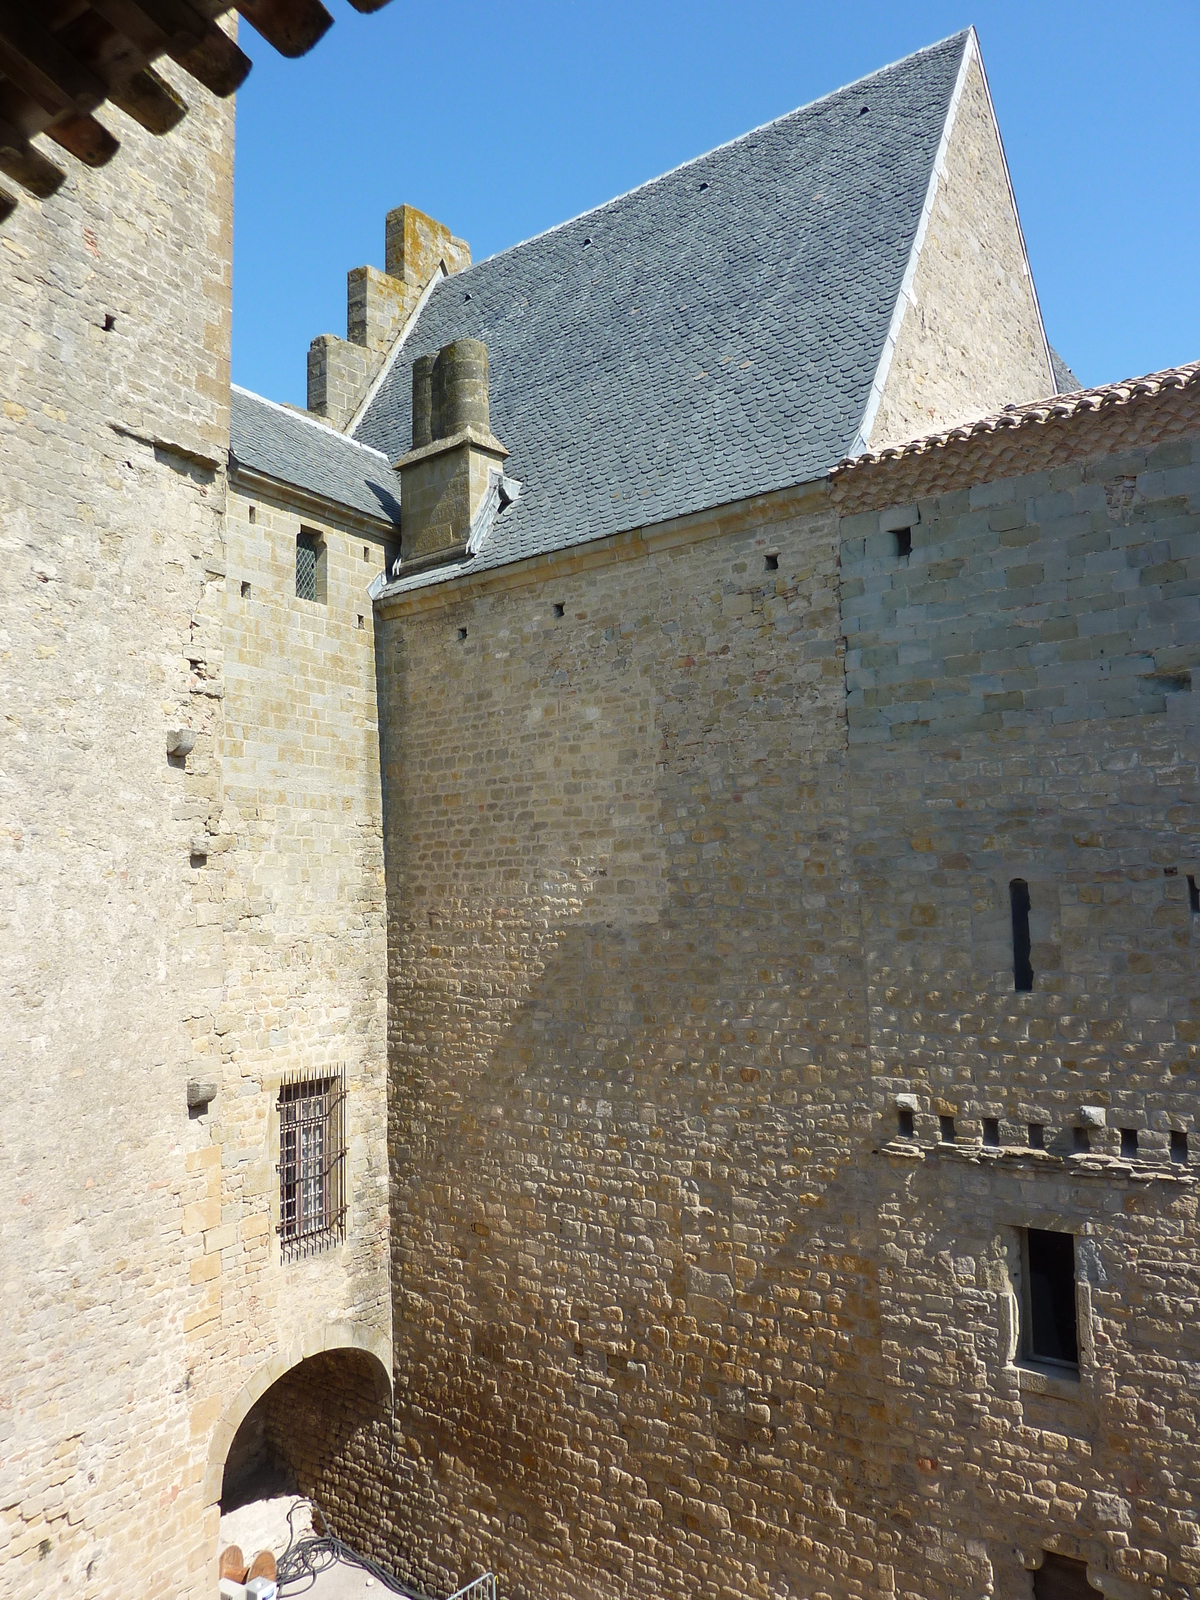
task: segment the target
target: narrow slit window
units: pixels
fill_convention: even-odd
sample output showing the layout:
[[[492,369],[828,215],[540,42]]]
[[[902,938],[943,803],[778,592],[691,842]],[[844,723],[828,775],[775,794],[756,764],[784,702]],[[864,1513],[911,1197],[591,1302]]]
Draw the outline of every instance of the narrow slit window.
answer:
[[[1188,1163],[1188,1135],[1186,1131],[1172,1130],[1170,1134],[1170,1154],[1172,1161],[1182,1164]]]
[[[326,546],[320,535],[303,528],[297,536],[295,579],[296,597],[322,603],[326,602]]]
[[[1197,884],[1195,874],[1189,874],[1187,878],[1189,894],[1190,913],[1194,915],[1200,915],[1200,888]]]
[[[345,1234],[345,1085],[341,1073],[333,1076],[288,1078],[281,1086],[278,1105],[280,1124],[280,1209],[279,1230],[284,1261],[309,1256],[343,1241]]]
[[[1074,1235],[1029,1228],[1023,1232],[1022,1245],[1023,1287],[1021,1347],[1023,1357],[1030,1361],[1077,1369],[1079,1358]]]
[[[915,1122],[913,1110],[901,1106],[898,1110],[898,1136],[905,1139],[911,1139],[915,1137]]]
[[[1027,1126],[1029,1147],[1035,1149],[1045,1149],[1044,1125],[1030,1122]]]
[[[983,1117],[983,1128],[982,1141],[985,1146],[992,1148],[998,1148],[1001,1142],[1000,1137],[1000,1128],[999,1119],[991,1117]]]
[[[1027,881],[1019,878],[1011,881],[1009,886],[1012,930],[1014,986],[1015,992],[1030,992],[1033,988],[1033,969],[1031,963],[1030,911],[1031,907],[1029,887]]]
[[[1138,1133],[1137,1128],[1121,1128],[1120,1133],[1122,1158],[1133,1159],[1137,1157],[1139,1148]]]
[[[897,558],[906,558],[911,555],[912,545],[912,531],[911,527],[893,530],[894,550]]]
[[[939,1136],[941,1142],[954,1143],[956,1138],[955,1119],[953,1115],[939,1115]]]

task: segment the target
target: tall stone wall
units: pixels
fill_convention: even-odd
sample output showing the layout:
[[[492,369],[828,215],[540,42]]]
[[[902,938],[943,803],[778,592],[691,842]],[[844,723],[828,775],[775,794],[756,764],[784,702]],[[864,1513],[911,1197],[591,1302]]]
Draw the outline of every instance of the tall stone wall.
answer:
[[[396,1422],[391,1560],[431,1589],[495,1567],[506,1593],[854,1596],[1027,1596],[1046,1551],[1085,1562],[1106,1594],[1180,1600],[1196,1586],[1194,1344],[1196,1092],[1190,800],[1199,777],[1190,693],[1195,542],[1200,526],[1195,443],[1177,441],[899,506],[884,503],[835,527],[817,492],[692,522],[380,605],[381,687],[388,865]],[[1078,1379],[1018,1359],[1021,1229],[1075,1234],[1081,1355]],[[1031,889],[1034,990],[1015,994],[1008,883],[1019,875]],[[914,1132],[900,1136],[899,1095],[915,1097]],[[1045,1149],[1029,1148],[1029,1123],[1045,1124]]]
[[[387,1341],[386,1173],[382,1157],[384,946],[369,579],[382,564],[380,533],[330,523],[334,603],[326,620],[297,614],[293,535],[247,541],[227,500],[233,110],[179,75],[191,111],[176,131],[156,141],[107,107],[123,149],[108,169],[74,174],[50,202],[24,201],[0,234],[3,470],[0,480],[0,613],[5,715],[0,834],[5,951],[0,1128],[0,1242],[6,1315],[0,1338],[0,1589],[15,1600],[67,1591],[101,1600],[130,1591],[207,1599],[216,1588],[217,1510],[224,1445],[267,1378],[350,1334]],[[349,1232],[344,1248],[283,1266],[278,1241],[278,1080],[283,1071],[344,1064],[348,1078]],[[216,1086],[208,1110],[188,1109],[190,1080]],[[168,753],[179,729],[195,738],[189,753]]]
[[[852,1564],[871,1573],[894,1537],[871,1511],[886,1464],[878,1413],[882,1376],[867,1171],[856,1156],[870,1129],[862,970],[843,784],[845,729],[836,601],[836,527],[819,488],[558,559],[551,572],[381,607],[381,688],[388,856],[394,1301],[398,1451],[394,1560],[432,1590],[494,1567],[505,1594],[815,1593]]]
[[[212,1301],[206,1233],[220,1223],[207,1127],[187,1114],[186,1081],[208,1075],[219,1056],[221,894],[210,873],[191,866],[191,843],[218,814],[211,755],[220,719],[219,660],[195,641],[212,590],[222,582],[221,526],[227,429],[233,111],[166,64],[193,109],[177,131],[156,141],[114,110],[105,110],[124,147],[102,172],[73,167],[63,191],[43,204],[24,199],[0,236],[3,469],[0,486],[4,731],[0,893],[5,933],[0,1227],[5,1313],[0,1339],[0,1589],[15,1597],[117,1594],[135,1573],[154,1592],[188,1595],[207,1558],[200,1494],[211,1401],[196,1359],[196,1335]],[[168,761],[167,730],[184,726],[197,734],[188,766]]]
[[[900,1588],[929,1595],[927,1562],[943,1573],[947,1593],[1021,1593],[1021,1567],[1045,1547],[1087,1560],[1106,1594],[1184,1597],[1200,1582],[1200,1524],[1197,1520],[1194,1284],[1200,1269],[1196,1227],[1198,921],[1189,904],[1189,877],[1200,874],[1192,809],[1200,772],[1200,730],[1189,678],[1200,648],[1194,598],[1200,566],[1200,444],[1182,438],[845,518],[842,563],[850,737],[851,827],[860,864],[879,1191],[880,1290],[890,1423],[923,1531]],[[1049,1377],[1015,1362],[1012,1303],[1019,1278],[1018,1229],[1032,1227],[1076,1233],[1083,1347],[1078,1381]],[[1015,993],[1008,884],[1017,877],[1030,885],[1033,991]],[[917,1097],[916,1142],[897,1139],[896,1094]],[[1075,1152],[1085,1105],[1105,1117]],[[982,1148],[984,1117],[997,1119],[1001,1149]],[[911,555],[897,555],[897,525],[910,526]],[[954,1117],[955,1142],[941,1142],[938,1115]],[[1029,1148],[1029,1124],[1043,1125],[1045,1152]],[[1137,1152],[1123,1158],[1121,1129],[1136,1132]],[[1189,1151],[1171,1150],[1171,1133],[1187,1135]]]

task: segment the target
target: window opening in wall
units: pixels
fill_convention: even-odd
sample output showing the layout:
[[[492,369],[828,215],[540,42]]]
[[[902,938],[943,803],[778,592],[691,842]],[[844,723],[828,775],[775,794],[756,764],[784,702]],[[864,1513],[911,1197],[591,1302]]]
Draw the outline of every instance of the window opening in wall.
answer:
[[[1033,987],[1033,971],[1031,963],[1030,896],[1028,882],[1019,878],[1011,881],[1009,885],[1012,929],[1014,986],[1016,992],[1030,992]]]
[[[371,550],[369,545],[363,545],[363,560],[369,562],[371,558]]]
[[[954,1143],[956,1136],[954,1115],[939,1115],[939,1135],[941,1142]]]
[[[365,616],[362,614],[357,614],[357,627],[360,631],[365,629]]]
[[[765,571],[777,571],[779,564],[779,557],[777,553],[765,555]]]
[[[1072,1135],[1073,1149],[1077,1152],[1085,1152],[1090,1150],[1090,1140],[1088,1127],[1081,1125],[1075,1125],[1072,1129]]]
[[[1021,1352],[1026,1360],[1072,1368],[1078,1368],[1078,1338],[1074,1235],[1029,1228],[1022,1233],[1022,1272],[1023,1278]]]
[[[553,610],[556,618],[562,618],[565,614],[565,603],[554,603]]]
[[[467,627],[459,627],[457,631],[458,639],[461,641],[467,638]]]
[[[326,547],[321,535],[307,529],[301,529],[296,542],[296,596],[302,599],[324,603],[326,599]]]
[[[915,1137],[915,1124],[914,1113],[910,1108],[900,1107],[898,1111],[898,1133],[901,1138],[911,1139]]]
[[[1030,1122],[1027,1126],[1028,1134],[1028,1144],[1030,1148],[1039,1149],[1045,1149],[1044,1134],[1044,1125]]]
[[[1000,1146],[1000,1136],[999,1119],[985,1116],[982,1120],[983,1126],[983,1145],[994,1148]]]
[[[278,1105],[280,1124],[280,1211],[279,1230],[284,1261],[302,1258],[341,1243],[345,1234],[345,1076],[340,1072],[331,1076],[294,1075],[281,1084]]]
[[[1170,1134],[1170,1153],[1172,1161],[1179,1163],[1186,1163],[1188,1159],[1188,1135],[1186,1131],[1172,1130]]]
[[[912,529],[910,527],[893,530],[893,534],[895,554],[897,558],[906,558],[911,554],[912,544]]]
[[[243,580],[240,585],[240,592],[241,598],[246,599],[251,598],[251,582]]]
[[[1189,874],[1187,878],[1189,893],[1190,912],[1194,915],[1200,914],[1200,889],[1193,874]]]
[[[1138,1153],[1138,1130],[1134,1128],[1122,1128],[1120,1132],[1122,1157],[1129,1159],[1137,1158]]]
[[[256,507],[253,505],[249,505],[248,510],[248,519],[251,524],[256,523],[256,516],[257,518]]]
[[[1041,1567],[1033,1573],[1033,1588],[1034,1600],[1095,1600],[1098,1592],[1089,1582],[1085,1562],[1046,1552]]]

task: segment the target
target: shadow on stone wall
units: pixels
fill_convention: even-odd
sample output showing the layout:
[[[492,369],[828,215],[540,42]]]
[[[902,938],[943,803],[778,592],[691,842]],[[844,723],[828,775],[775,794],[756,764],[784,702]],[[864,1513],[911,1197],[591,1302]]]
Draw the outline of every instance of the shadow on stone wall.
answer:
[[[373,1518],[364,1495],[367,1455],[377,1462],[379,1444],[387,1434],[389,1410],[373,1357],[351,1348],[323,1352],[300,1362],[268,1389],[253,1406],[238,1429],[227,1455],[220,1506],[224,1513],[252,1500],[297,1492],[317,1501],[333,1529],[352,1544],[362,1544]]]

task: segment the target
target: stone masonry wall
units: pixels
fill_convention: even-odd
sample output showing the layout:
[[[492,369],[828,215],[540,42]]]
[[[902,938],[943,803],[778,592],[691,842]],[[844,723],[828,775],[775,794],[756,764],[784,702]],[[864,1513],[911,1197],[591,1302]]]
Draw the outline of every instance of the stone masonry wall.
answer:
[[[381,694],[387,809],[397,1442],[392,1560],[428,1589],[448,1588],[492,1566],[506,1595],[815,1594],[886,1564],[895,1536],[872,1512],[885,1478],[875,1254],[859,1147],[870,1129],[858,917],[846,830],[835,528],[819,488],[560,558],[539,583],[499,582],[381,611]]]
[[[269,1236],[278,1228],[278,1088],[283,1073],[345,1071],[348,1221],[345,1248],[280,1267],[277,1243],[259,1256],[247,1286],[272,1313],[260,1330],[240,1332],[244,1368],[272,1353],[281,1324],[311,1316],[387,1329],[388,1181],[386,1157],[385,930],[373,619],[366,586],[385,565],[387,542],[381,528],[347,513],[316,515],[282,487],[238,482],[230,489],[221,629],[225,647],[225,719],[220,753],[226,801],[238,820],[230,869],[240,901],[227,917],[225,1004],[219,1019],[226,1076],[217,1112],[230,1188],[226,1204],[261,1219]],[[296,541],[302,528],[324,542],[325,600],[296,597]]]
[[[1197,1039],[1191,802],[1200,778],[1189,672],[1200,490],[1194,443],[1178,441],[831,523],[817,496],[751,507],[381,605],[381,696],[387,804],[396,1427],[390,1560],[431,1589],[494,1567],[509,1594],[779,1593],[811,1600],[1028,1596],[1045,1551],[1084,1560],[1107,1595],[1183,1600],[1198,1584],[1195,1464]],[[1018,1360],[1021,1228],[1075,1233],[1082,1351],[1078,1380]],[[1008,882],[1031,884],[1034,989],[1014,994]],[[899,1137],[896,1095],[916,1096],[915,1137]],[[1084,1105],[1104,1114],[1078,1151]],[[1046,1124],[1045,1150],[1029,1148],[1029,1123]]]
[[[913,283],[911,302],[905,312],[869,442],[874,450],[1055,392],[1040,316],[1005,167],[999,134],[976,51],[968,66]]]
[[[73,177],[45,204],[24,200],[1,234],[4,474],[0,486],[0,616],[5,716],[0,834],[5,949],[0,1224],[6,1315],[0,1339],[0,1590],[17,1600],[66,1591],[99,1600],[139,1590],[189,1600],[215,1593],[222,1445],[266,1379],[327,1344],[387,1342],[386,1172],[382,1156],[384,947],[372,625],[365,584],[383,563],[380,531],[322,523],[332,555],[329,615],[303,617],[294,596],[294,532],[245,538],[226,485],[233,111],[181,80],[191,110],[178,130],[156,141],[107,108],[124,146],[110,168]],[[345,1247],[284,1267],[279,1261],[276,1093],[281,1072],[344,1063],[349,1085],[349,1236]],[[188,1112],[191,1079],[217,1086],[209,1110]],[[185,728],[196,740],[188,755],[168,755],[168,732]]]
[[[1189,906],[1189,875],[1200,879],[1193,808],[1200,775],[1200,742],[1189,674],[1200,647],[1200,429],[1197,435],[844,519],[842,561],[850,735],[851,822],[861,879],[879,1175],[880,1290],[890,1427],[903,1454],[915,1537],[898,1588],[928,1597],[930,1563],[952,1593],[1023,1593],[1021,1571],[1044,1547],[1086,1559],[1105,1594],[1183,1598],[1200,1582],[1196,1465],[1196,1160],[1200,1138],[1196,917]],[[1013,1362],[1017,1229],[1031,1225],[1077,1234],[1083,1350],[1078,1382],[1048,1379]],[[1014,993],[1008,883],[1018,876],[1030,884],[1033,992]],[[917,1096],[916,1143],[896,1139],[896,1093]],[[1107,1125],[1090,1131],[1090,1154],[1072,1153],[1082,1105],[1101,1108]],[[981,1148],[983,1117],[998,1120],[1001,1149]],[[911,525],[912,554],[898,557],[893,527]],[[1029,1123],[1045,1124],[1046,1153],[1029,1149]],[[938,1114],[955,1117],[956,1142],[939,1142]],[[1120,1129],[1137,1131],[1137,1157],[1122,1159]],[[1170,1151],[1171,1131],[1188,1136],[1188,1155]]]
[[[0,835],[4,937],[0,1235],[5,1311],[0,1356],[0,1589],[14,1600],[67,1592],[95,1598],[124,1592],[133,1572],[148,1592],[190,1596],[208,1558],[200,1489],[212,1400],[193,1341],[211,1295],[204,1231],[221,1220],[208,1199],[214,1156],[202,1119],[188,1120],[186,1081],[209,1076],[220,1051],[213,1023],[221,1000],[220,887],[190,863],[193,838],[221,825],[211,755],[220,720],[219,652],[196,644],[213,589],[222,582],[221,526],[227,434],[233,111],[186,79],[189,116],[173,134],[156,141],[112,108],[102,111],[123,140],[120,155],[101,172],[73,166],[63,191],[43,204],[25,198],[0,233],[3,471],[0,481],[0,596],[4,737]],[[167,729],[193,729],[197,748],[187,765],[168,762]]]

